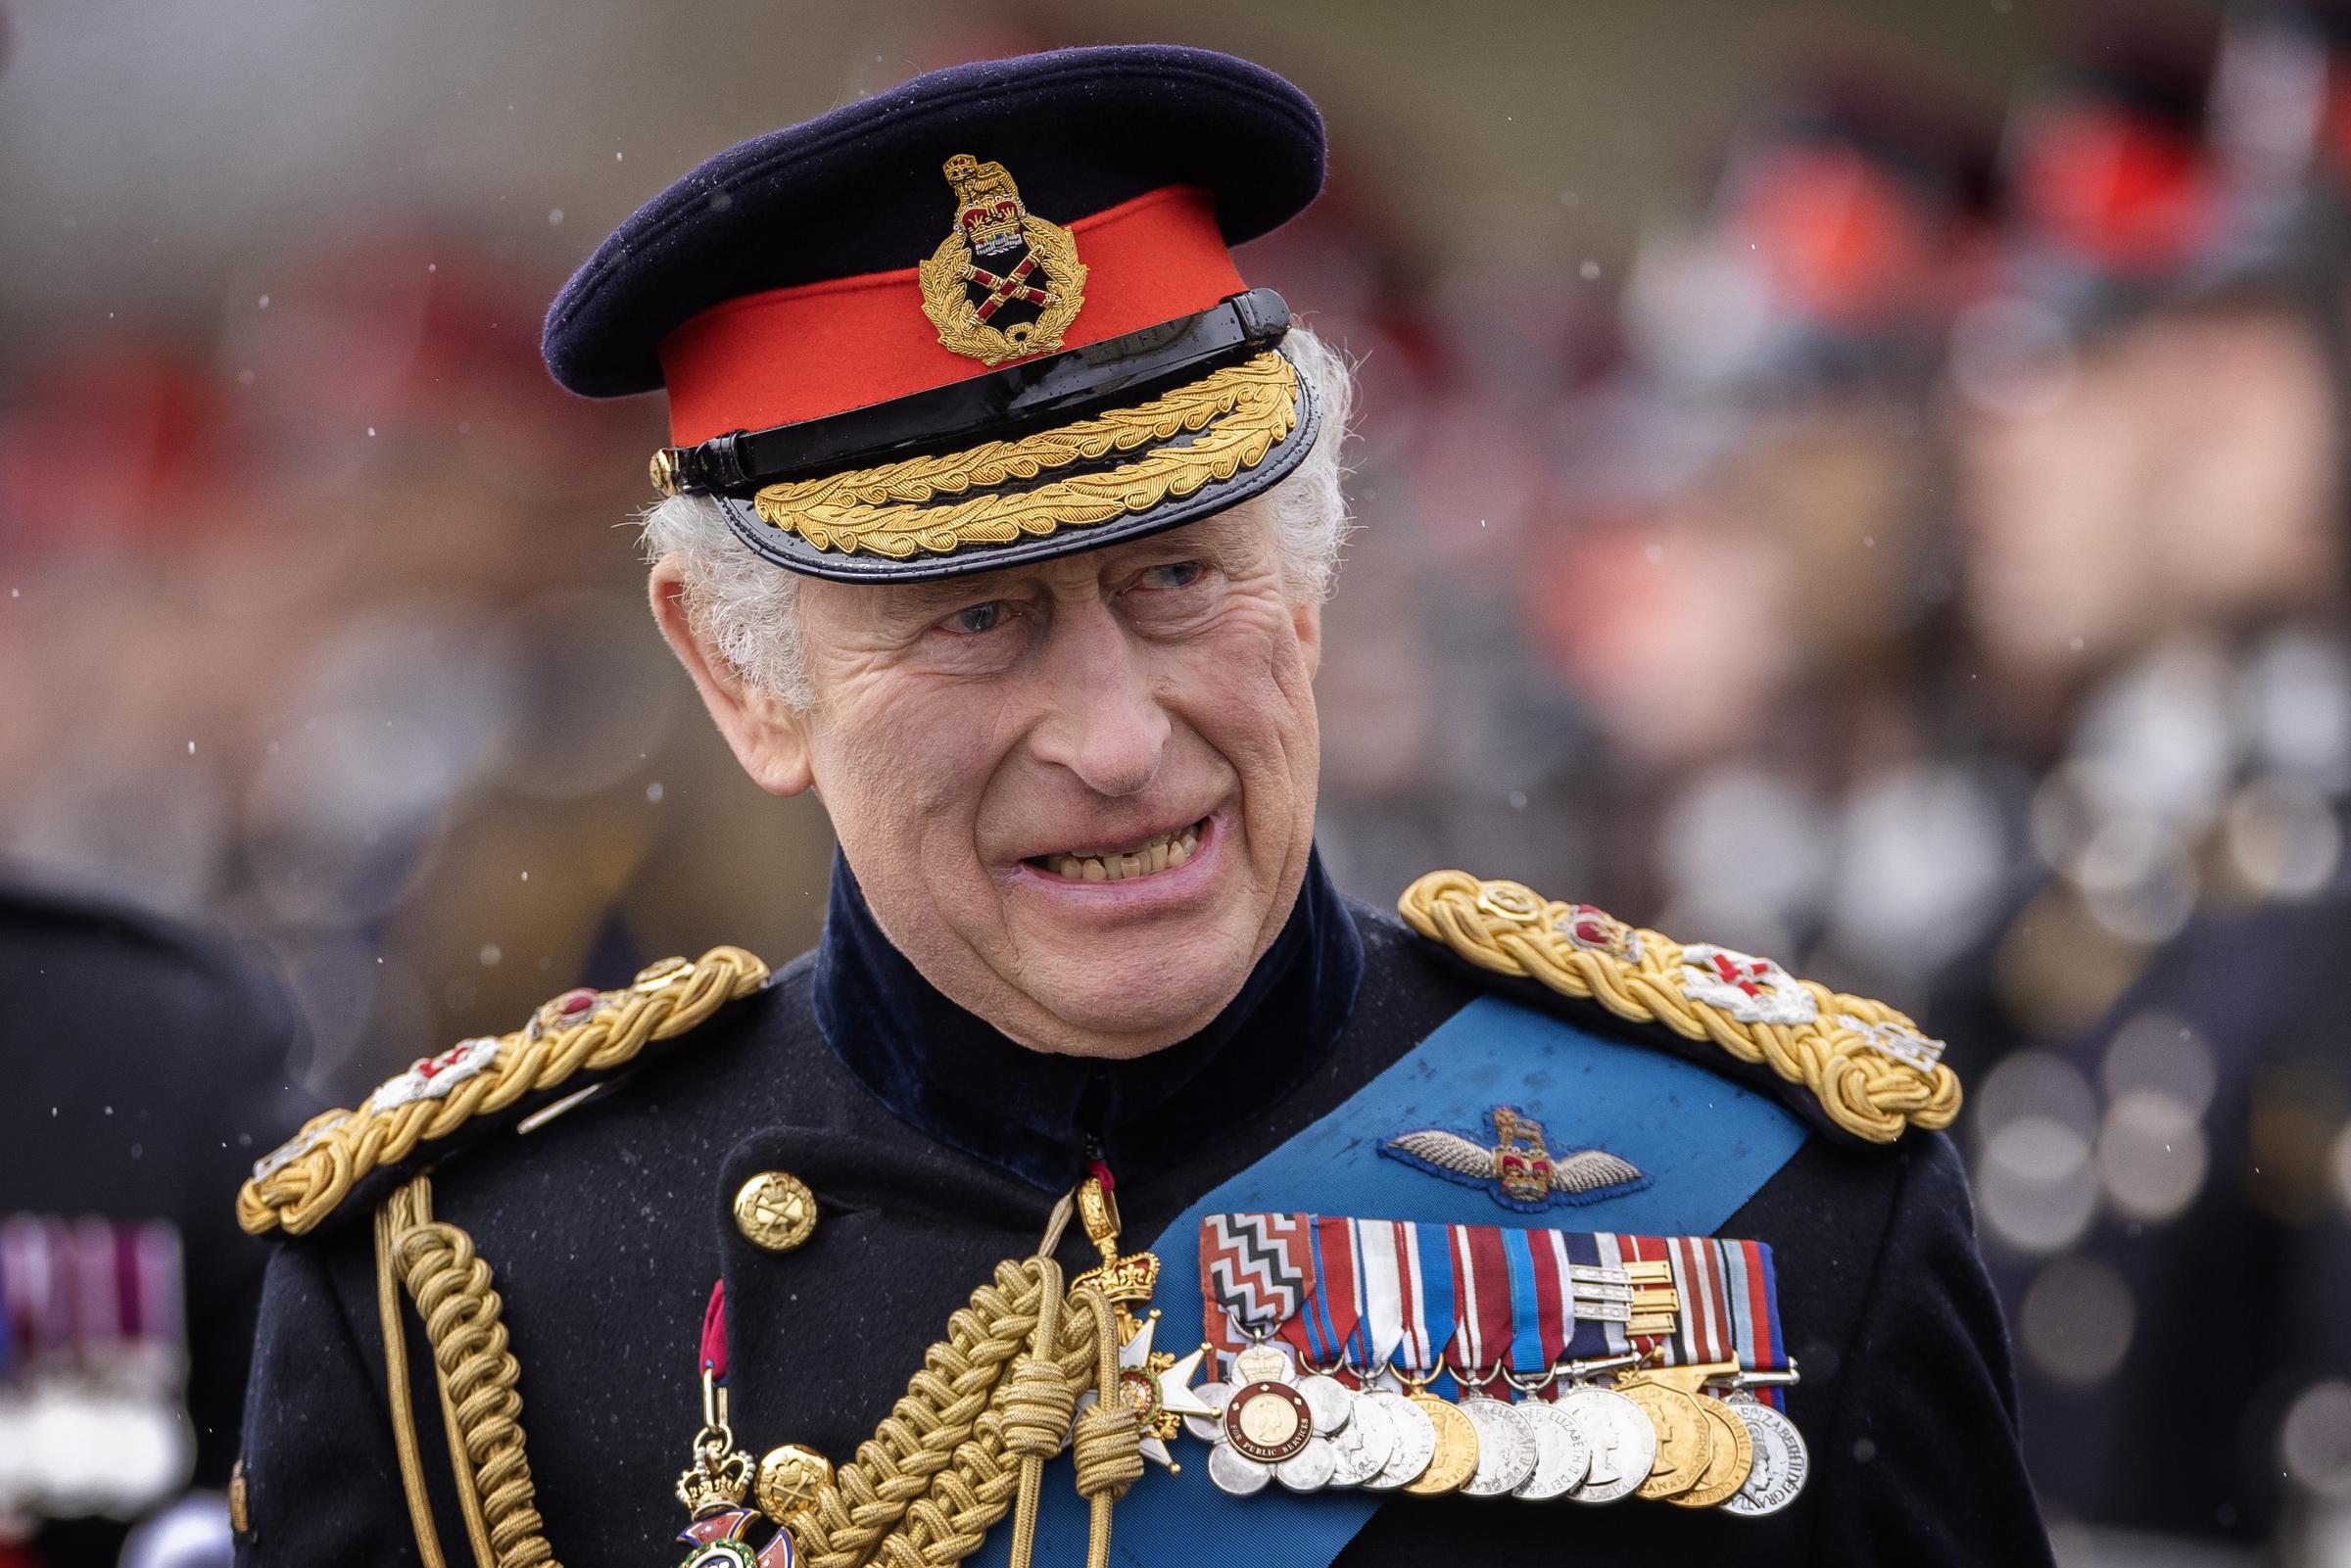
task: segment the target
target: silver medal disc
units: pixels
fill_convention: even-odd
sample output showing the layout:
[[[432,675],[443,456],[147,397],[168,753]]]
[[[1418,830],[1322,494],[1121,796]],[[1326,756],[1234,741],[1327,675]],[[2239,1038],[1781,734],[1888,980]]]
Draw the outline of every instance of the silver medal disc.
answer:
[[[1549,1401],[1535,1397],[1512,1406],[1535,1439],[1538,1459],[1534,1472],[1515,1491],[1515,1497],[1531,1500],[1548,1500],[1559,1497],[1585,1479],[1590,1465],[1590,1446],[1581,1426],[1570,1416]]]
[[[1357,1394],[1346,1425],[1330,1437],[1336,1467],[1331,1485],[1341,1487],[1362,1487],[1381,1472],[1393,1452],[1395,1442],[1392,1420],[1373,1397]]]
[[[1206,1416],[1188,1414],[1182,1417],[1185,1429],[1202,1442],[1216,1444],[1223,1436],[1223,1411],[1236,1385],[1213,1381],[1196,1386],[1190,1392],[1213,1412]]]
[[[1748,1427],[1752,1441],[1753,1459],[1750,1474],[1741,1488],[1718,1505],[1725,1511],[1741,1517],[1763,1517],[1786,1508],[1803,1489],[1808,1473],[1808,1449],[1794,1422],[1777,1409],[1751,1399],[1735,1399],[1727,1402]]]
[[[1534,1474],[1539,1460],[1535,1438],[1512,1404],[1485,1396],[1473,1394],[1460,1401],[1458,1405],[1477,1430],[1479,1447],[1476,1469],[1461,1491],[1472,1497],[1490,1497],[1511,1494]]]
[[[1332,1435],[1347,1425],[1356,1395],[1335,1377],[1313,1373],[1298,1381],[1296,1387],[1306,1402],[1315,1433],[1323,1436]]]
[[[1248,1459],[1221,1443],[1210,1451],[1207,1467],[1211,1481],[1220,1490],[1236,1497],[1247,1497],[1264,1490],[1273,1476],[1269,1467]]]
[[[1394,1439],[1389,1458],[1378,1474],[1363,1483],[1367,1489],[1384,1491],[1397,1490],[1419,1478],[1434,1457],[1436,1439],[1434,1427],[1426,1412],[1402,1394],[1389,1390],[1378,1390],[1365,1397],[1366,1402],[1375,1406],[1388,1422]]]
[[[1310,1440],[1298,1453],[1274,1465],[1274,1477],[1288,1490],[1303,1493],[1319,1491],[1330,1485],[1336,1471],[1336,1460],[1331,1442],[1317,1436]]]
[[[1587,1477],[1565,1495],[1573,1500],[1591,1503],[1612,1502],[1632,1494],[1648,1479],[1655,1460],[1657,1435],[1648,1416],[1626,1397],[1609,1389],[1588,1384],[1569,1386],[1556,1403],[1585,1431],[1591,1454]]]

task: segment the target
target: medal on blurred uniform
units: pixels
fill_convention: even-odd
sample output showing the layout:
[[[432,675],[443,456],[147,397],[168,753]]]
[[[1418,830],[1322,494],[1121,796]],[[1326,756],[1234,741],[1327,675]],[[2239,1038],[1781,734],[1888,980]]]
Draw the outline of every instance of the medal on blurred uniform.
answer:
[[[1778,1409],[1758,1400],[1750,1385],[1795,1383],[1798,1371],[1792,1363],[1784,1372],[1742,1373],[1724,1402],[1749,1429],[1752,1449],[1752,1466],[1744,1484],[1719,1504],[1726,1512],[1743,1517],[1761,1517],[1784,1510],[1800,1494],[1808,1475],[1808,1449],[1796,1424]]]
[[[1478,1464],[1461,1489],[1468,1496],[1488,1497],[1510,1495],[1533,1475],[1538,1460],[1534,1436],[1510,1403],[1489,1394],[1514,1339],[1514,1297],[1503,1233],[1497,1226],[1449,1226],[1455,1288],[1457,1325],[1448,1359],[1461,1392],[1459,1408],[1478,1432]],[[1529,1318],[1536,1314],[1529,1274],[1524,1305]]]
[[[1249,1496],[1276,1478],[1292,1491],[1313,1491],[1328,1483],[1338,1468],[1327,1434],[1345,1423],[1349,1393],[1334,1377],[1312,1373],[1301,1376],[1289,1349],[1273,1338],[1315,1289],[1313,1218],[1305,1215],[1255,1213],[1212,1216],[1203,1222],[1201,1261],[1205,1297],[1248,1343],[1234,1354],[1220,1409],[1208,1466],[1211,1482],[1233,1496]]]
[[[1320,1355],[1336,1345],[1336,1374],[1348,1387],[1350,1406],[1346,1423],[1330,1436],[1336,1464],[1330,1486],[1344,1488],[1365,1486],[1380,1475],[1395,1451],[1395,1424],[1373,1386],[1385,1361],[1372,1351],[1373,1330],[1367,1306],[1370,1294],[1368,1253],[1392,1241],[1392,1231],[1381,1222],[1323,1218],[1324,1243],[1317,1263],[1322,1286],[1320,1311],[1311,1307],[1300,1313],[1314,1322],[1309,1342]]]
[[[1760,1517],[1783,1510],[1800,1494],[1808,1474],[1809,1453],[1796,1423],[1780,1408],[1783,1389],[1798,1382],[1797,1366],[1785,1354],[1777,1319],[1775,1267],[1771,1250],[1758,1242],[1723,1239],[1708,1243],[1719,1277],[1729,1347],[1741,1369],[1729,1378],[1724,1406],[1748,1428],[1752,1463],[1743,1484],[1718,1503],[1723,1510],[1739,1517]]]
[[[1122,1225],[1108,1167],[1098,1163],[1078,1189],[1078,1216],[1103,1261],[1075,1279],[1071,1287],[1088,1286],[1100,1290],[1113,1308],[1120,1345],[1117,1361],[1121,1398],[1136,1410],[1142,1427],[1141,1450],[1144,1457],[1175,1471],[1179,1469],[1169,1448],[1187,1418],[1212,1416],[1215,1412],[1188,1386],[1208,1352],[1206,1344],[1180,1357],[1155,1347],[1161,1314],[1155,1307],[1138,1319],[1132,1308],[1149,1304],[1162,1266],[1155,1253],[1121,1253]],[[1097,1400],[1096,1392],[1089,1389],[1078,1397],[1073,1415],[1080,1418]]]
[[[1567,1381],[1558,1387],[1553,1402],[1584,1431],[1591,1452],[1588,1474],[1565,1494],[1572,1500],[1589,1504],[1610,1503],[1630,1496],[1649,1479],[1656,1454],[1656,1433],[1647,1414],[1627,1397],[1591,1379],[1597,1374],[1634,1365],[1642,1358],[1629,1338],[1638,1304],[1640,1321],[1646,1328],[1675,1309],[1673,1294],[1659,1285],[1660,1271],[1635,1259],[1628,1263],[1623,1241],[1612,1233],[1561,1234],[1558,1248],[1567,1259],[1577,1319],[1568,1351],[1578,1358],[1561,1369]],[[1635,1270],[1640,1270],[1641,1286],[1634,1286]]]
[[[1400,1364],[1432,1364],[1418,1276],[1416,1226],[1404,1222],[1368,1219],[1356,1224],[1357,1254],[1363,1281],[1359,1336],[1364,1347],[1357,1364],[1370,1373],[1358,1397],[1359,1411],[1369,1409],[1389,1430],[1391,1449],[1381,1467],[1359,1484],[1372,1491],[1392,1491],[1404,1488],[1426,1471],[1435,1451],[1436,1431],[1425,1410],[1403,1392],[1394,1369]],[[1408,1342],[1419,1346],[1418,1353],[1407,1353]]]
[[[770,1450],[760,1461],[737,1446],[731,1422],[724,1281],[715,1282],[705,1307],[697,1351],[702,1424],[693,1441],[691,1465],[679,1475],[673,1493],[689,1514],[689,1524],[674,1538],[692,1548],[679,1568],[793,1568],[798,1550],[786,1521],[814,1504],[818,1493],[832,1480],[832,1466],[819,1452],[792,1443]],[[774,1527],[763,1544],[752,1545],[750,1533],[771,1523]]]
[[[1700,1405],[1701,1392],[1707,1376],[1736,1369],[1736,1363],[1691,1366],[1688,1347],[1675,1330],[1705,1315],[1703,1302],[1684,1292],[1679,1243],[1661,1238],[1621,1237],[1630,1260],[1653,1267],[1662,1264],[1676,1283],[1678,1320],[1649,1335],[1636,1330],[1630,1338],[1646,1358],[1640,1366],[1617,1377],[1616,1390],[1642,1407],[1657,1433],[1657,1452],[1649,1478],[1636,1495],[1654,1501],[1680,1497],[1696,1489],[1717,1461],[1716,1446],[1729,1441]]]
[[[1546,1397],[1575,1333],[1580,1278],[1561,1232],[1510,1230],[1501,1233],[1513,1307],[1513,1331],[1503,1379],[1527,1397],[1512,1407],[1535,1446],[1535,1466],[1512,1492],[1519,1498],[1538,1501],[1559,1497],[1589,1475],[1591,1440],[1573,1417]]]
[[[1444,1374],[1447,1347],[1457,1331],[1454,1276],[1448,1226],[1417,1222],[1411,1225],[1410,1273],[1404,1282],[1410,1293],[1405,1306],[1407,1331],[1394,1360],[1408,1392],[1407,1400],[1430,1424],[1432,1439],[1429,1458],[1418,1474],[1402,1484],[1403,1491],[1417,1496],[1436,1496],[1459,1491],[1475,1472],[1478,1447],[1477,1429],[1455,1404],[1427,1391],[1427,1384]]]
[[[1350,1439],[1358,1402],[1357,1394],[1336,1375],[1345,1367],[1349,1344],[1361,1319],[1353,1224],[1340,1216],[1301,1216],[1313,1282],[1294,1313],[1280,1324],[1276,1334],[1291,1347],[1302,1373],[1295,1382],[1331,1460],[1326,1474],[1319,1457],[1304,1457],[1289,1476],[1277,1470],[1276,1477],[1297,1491],[1357,1484],[1378,1443],[1379,1432],[1368,1428]]]
[[[1211,1445],[1210,1476],[1223,1491],[1248,1496],[1276,1478],[1294,1492],[1332,1487],[1607,1503],[1631,1495],[1752,1518],[1785,1508],[1801,1489],[1809,1458],[1776,1390],[1796,1378],[1782,1352],[1770,1249],[1759,1242],[1256,1213],[1211,1216],[1201,1227],[1204,1302],[1229,1325],[1226,1377],[1192,1390],[1202,1409],[1185,1423]]]
[[[0,1216],[0,1518],[137,1517],[185,1487],[194,1463],[194,1438],[185,1407],[187,1364],[180,1239],[168,1221],[126,1222],[25,1214]]]

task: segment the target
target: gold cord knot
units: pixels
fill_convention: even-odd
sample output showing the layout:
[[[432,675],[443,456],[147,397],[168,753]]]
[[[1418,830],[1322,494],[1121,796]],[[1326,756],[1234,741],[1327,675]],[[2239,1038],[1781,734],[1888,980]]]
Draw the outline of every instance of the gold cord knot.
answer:
[[[1096,1402],[1077,1422],[1074,1445],[1077,1491],[1084,1497],[1108,1497],[1113,1502],[1124,1498],[1132,1484],[1145,1473],[1141,1449],[1142,1429],[1139,1412],[1124,1400]]]
[[[1057,1454],[1070,1431],[1076,1396],[1072,1382],[1056,1365],[1025,1356],[1013,1366],[1002,1421],[1004,1450],[1015,1457],[1049,1459]]]

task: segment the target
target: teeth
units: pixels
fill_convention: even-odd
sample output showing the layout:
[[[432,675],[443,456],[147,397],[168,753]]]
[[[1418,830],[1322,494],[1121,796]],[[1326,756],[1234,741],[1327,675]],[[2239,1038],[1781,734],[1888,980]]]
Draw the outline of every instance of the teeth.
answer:
[[[1173,834],[1160,834],[1131,849],[1090,855],[1057,854],[1041,857],[1042,863],[1052,874],[1069,879],[1093,881],[1122,880],[1184,865],[1198,848],[1198,829],[1191,826]]]

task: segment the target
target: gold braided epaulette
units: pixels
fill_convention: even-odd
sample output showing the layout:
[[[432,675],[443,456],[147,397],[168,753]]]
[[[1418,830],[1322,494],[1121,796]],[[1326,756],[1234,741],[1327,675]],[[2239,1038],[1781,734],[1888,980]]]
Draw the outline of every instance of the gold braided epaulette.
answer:
[[[1685,944],[1615,919],[1593,906],[1547,900],[1514,880],[1480,880],[1457,870],[1420,877],[1399,899],[1399,912],[1412,928],[1481,971],[1514,979],[1532,979],[1559,996],[1599,1008],[1621,1023],[1663,1028],[1693,1045],[1710,1042],[1734,1060],[1806,1091],[1828,1127],[1867,1142],[1892,1143],[1909,1126],[1942,1129],[1955,1118],[1962,1099],[1958,1078],[1940,1059],[1943,1043],[1926,1036],[1907,1016],[1889,1006],[1796,977],[1776,962],[1706,944]]]
[[[261,1235],[275,1227],[293,1235],[309,1232],[333,1212],[360,1181],[414,1157],[421,1145],[448,1137],[470,1121],[508,1109],[527,1096],[542,1095],[584,1073],[600,1074],[630,1063],[647,1045],[694,1030],[726,1004],[760,989],[770,974],[766,963],[742,948],[720,945],[694,962],[673,958],[648,966],[624,990],[570,990],[541,1007],[524,1026],[505,1035],[471,1038],[437,1056],[420,1061],[377,1089],[356,1110],[332,1110],[312,1118],[290,1140],[259,1161],[237,1196],[237,1221],[248,1234]]]

